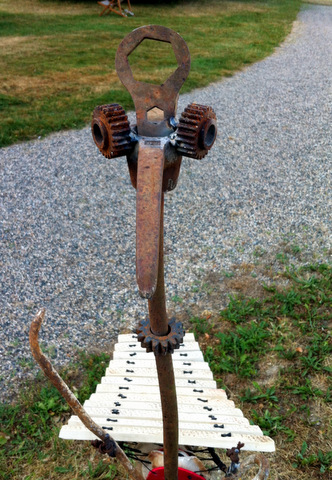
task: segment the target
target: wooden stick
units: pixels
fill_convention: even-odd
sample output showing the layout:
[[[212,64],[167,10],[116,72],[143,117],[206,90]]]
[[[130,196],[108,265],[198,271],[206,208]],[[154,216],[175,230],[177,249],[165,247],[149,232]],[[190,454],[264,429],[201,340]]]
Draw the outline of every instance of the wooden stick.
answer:
[[[129,459],[124,452],[111,436],[108,435],[100,426],[96,424],[84,409],[83,407],[64,381],[59,375],[48,358],[41,351],[38,340],[39,331],[45,315],[45,309],[41,309],[32,322],[30,327],[29,338],[31,350],[36,361],[46,376],[57,389],[62,396],[66,401],[73,411],[80,419],[85,426],[95,435],[104,442],[114,442],[115,450],[115,456],[122,464],[127,471],[129,476],[134,480],[144,480],[142,473],[132,465]]]

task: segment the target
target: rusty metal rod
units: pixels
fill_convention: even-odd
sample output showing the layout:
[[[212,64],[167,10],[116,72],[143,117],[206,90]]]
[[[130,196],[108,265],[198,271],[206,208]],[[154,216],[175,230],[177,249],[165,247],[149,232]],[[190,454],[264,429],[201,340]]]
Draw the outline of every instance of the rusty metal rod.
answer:
[[[168,321],[166,309],[166,305],[164,281],[164,230],[164,193],[161,192],[160,221],[159,226],[159,252],[158,263],[157,284],[155,292],[151,299],[148,302],[150,325],[152,332],[156,335],[163,336],[168,334]]]
[[[178,476],[178,410],[175,381],[174,373],[171,353],[164,355],[156,355],[155,357],[159,383],[161,401],[163,424],[164,470],[164,480],[177,480]],[[162,192],[161,201],[160,228],[158,277],[156,290],[152,298],[148,301],[149,309],[150,326],[152,333],[162,336],[168,334],[168,320],[166,312],[166,307],[164,281],[164,267],[163,242],[164,238],[163,231],[164,226],[163,222],[164,208],[164,195]]]
[[[115,448],[115,455],[118,461],[120,461],[127,471],[129,476],[134,480],[144,480],[142,473],[132,465],[129,459],[121,448],[112,437],[107,434],[98,424],[96,424],[84,409],[83,407],[64,381],[59,375],[48,358],[43,354],[40,348],[38,338],[39,333],[45,314],[45,309],[41,309],[37,314],[30,326],[29,338],[32,354],[47,378],[48,378],[66,401],[73,411],[87,428],[103,442],[110,441],[114,442]]]
[[[162,356],[156,356],[156,364],[159,382],[161,401],[163,424],[163,437],[164,459],[164,480],[178,480],[178,412],[176,392],[174,373],[171,354],[168,353]]]
[[[164,152],[158,148],[152,148],[146,147],[140,142],[138,155],[136,209],[136,265],[137,279],[140,295],[146,298],[151,299],[155,292],[158,279],[158,262],[160,247],[160,225],[162,186],[164,166]]]

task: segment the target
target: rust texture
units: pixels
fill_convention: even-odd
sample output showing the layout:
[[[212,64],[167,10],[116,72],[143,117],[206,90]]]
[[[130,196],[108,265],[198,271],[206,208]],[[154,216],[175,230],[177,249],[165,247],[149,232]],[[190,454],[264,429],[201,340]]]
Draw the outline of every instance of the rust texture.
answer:
[[[204,158],[213,145],[215,140],[217,131],[216,124],[216,116],[212,108],[205,106],[192,103],[186,107],[180,118],[177,133],[177,140],[178,144],[177,151],[183,154],[184,156],[196,159],[200,159]]]
[[[174,316],[168,323],[168,333],[164,335],[157,335],[152,332],[149,318],[141,321],[140,322],[136,330],[138,336],[138,340],[141,344],[142,348],[145,348],[147,352],[153,352],[157,355],[165,355],[168,353],[173,353],[175,349],[178,349],[183,341],[184,333],[182,322],[177,322]]]
[[[126,469],[130,477],[134,480],[145,480],[141,472],[133,466],[127,456],[116,442],[97,424],[91,418],[63,380],[59,375],[48,358],[43,354],[40,348],[38,339],[39,333],[45,314],[45,310],[41,309],[32,322],[30,327],[29,338],[31,350],[36,361],[46,376],[57,389],[76,415],[77,415],[85,426],[102,441],[105,446],[109,448],[110,443],[114,444],[113,452],[114,456],[121,462]]]
[[[92,129],[93,138],[101,153],[107,158],[116,158],[130,153],[133,147],[133,144],[130,135],[130,125],[126,114],[122,107],[117,104],[108,104],[110,105],[99,106],[94,109],[91,127]]]
[[[182,325],[174,319],[168,320],[165,300],[163,246],[163,218],[164,192],[172,190],[176,187],[180,171],[182,156],[201,159],[208,153],[216,138],[216,117],[211,107],[194,104],[190,104],[181,115],[178,125],[175,120],[179,92],[190,71],[190,54],[185,41],[175,32],[165,27],[154,25],[137,28],[124,38],[118,48],[115,62],[118,76],[131,95],[136,109],[136,125],[130,127],[122,109],[112,106],[97,107],[93,113],[92,130],[95,143],[103,154],[109,158],[116,158],[122,152],[127,158],[131,182],[137,192],[136,219],[136,272],[138,288],[141,296],[148,299],[149,318],[141,323],[137,329],[139,341],[144,348],[155,353],[160,388],[163,419],[165,460],[165,480],[177,480],[178,432],[178,416],[175,383],[171,355],[174,349],[179,347],[184,335]],[[162,85],[153,85],[135,80],[129,62],[129,55],[146,39],[169,43],[172,46],[177,63],[177,68]],[[128,134],[128,126],[132,132]]]
[[[166,309],[165,289],[164,282],[164,252],[163,248],[164,242],[164,194],[162,194],[161,199],[160,224],[159,229],[159,243],[160,247],[159,249],[157,281],[156,289],[152,297],[149,299],[148,304],[151,332],[155,335],[163,336],[168,334],[168,319]]]
[[[164,163],[164,155],[162,150],[155,148],[144,147],[139,149],[138,162],[136,213],[136,273],[139,290],[142,297],[147,298],[151,298],[156,289],[158,273],[160,242],[161,208],[162,198],[162,186]]]
[[[182,325],[174,319],[169,320],[167,316],[164,282],[163,235],[163,222],[164,192],[174,189],[177,184],[183,155],[193,158],[202,159],[213,145],[216,135],[216,119],[212,108],[194,104],[189,105],[183,113],[178,125],[175,120],[179,92],[190,71],[190,54],[185,42],[176,32],[164,27],[151,25],[136,29],[124,38],[117,51],[115,64],[118,76],[131,95],[136,109],[136,125],[131,127],[121,107],[112,105],[97,107],[93,113],[92,130],[95,143],[102,153],[109,158],[115,158],[121,154],[126,155],[132,185],[137,191],[136,218],[136,272],[138,288],[141,296],[148,299],[149,317],[137,327],[138,338],[144,348],[155,353],[161,397],[163,421],[165,480],[176,480],[178,476],[178,414],[175,382],[171,356],[174,349],[179,347],[184,334]],[[162,85],[153,85],[135,80],[129,62],[129,56],[141,44],[144,39],[148,39],[171,44],[178,65],[176,69]]]
[[[170,119],[175,117],[178,97],[180,89],[189,74],[190,66],[190,54],[187,45],[180,35],[170,29],[156,25],[152,25],[136,29],[126,36],[119,46],[117,51],[115,63],[117,72],[121,81],[130,93],[133,99],[135,106],[137,122],[137,130],[139,135],[151,137],[169,135],[173,130],[170,124]],[[162,85],[154,85],[141,82],[135,80],[130,66],[128,58],[133,51],[137,48],[144,39],[149,39],[163,42],[170,43],[173,49],[179,67],[173,73]],[[147,117],[147,112],[156,107],[164,112],[164,118],[156,122],[149,121]]]
[[[178,477],[178,410],[175,381],[171,353],[163,348],[163,345],[170,348],[172,341],[182,341],[183,335],[182,325],[178,329],[181,333],[173,335],[172,329],[169,333],[169,324],[166,309],[164,278],[163,244],[164,232],[163,222],[164,208],[164,194],[161,192],[160,222],[159,227],[159,242],[158,263],[157,282],[154,294],[148,301],[149,311],[149,319],[146,323],[146,330],[147,336],[151,338],[151,344],[146,337],[147,342],[154,350],[160,391],[163,423],[164,469],[164,476],[165,480],[176,480]],[[174,324],[173,331],[176,330]]]
[[[171,353],[167,353],[166,355],[155,355],[158,376],[161,400],[163,424],[163,437],[164,459],[164,480],[176,480],[178,477],[178,411],[176,391],[175,380]]]

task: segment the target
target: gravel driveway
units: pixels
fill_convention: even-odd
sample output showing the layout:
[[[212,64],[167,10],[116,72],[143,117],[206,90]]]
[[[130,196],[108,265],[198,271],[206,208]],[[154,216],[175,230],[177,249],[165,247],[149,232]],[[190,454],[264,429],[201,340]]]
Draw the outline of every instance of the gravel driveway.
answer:
[[[165,243],[166,247],[166,284],[169,310],[180,315],[198,314],[204,310],[218,311],[226,300],[225,295],[210,295],[214,286],[220,290],[237,266],[255,264],[255,260],[272,262],[288,245],[304,252],[301,261],[326,261],[331,254],[332,72],[332,6],[304,6],[289,38],[273,55],[231,78],[182,96],[179,103],[179,113],[192,101],[213,106],[218,116],[219,134],[213,150],[202,162],[184,159],[178,187],[166,197]],[[32,317],[42,305],[47,308],[47,316],[41,339],[57,366],[72,359],[76,349],[97,349],[108,351],[116,335],[133,326],[139,318],[146,315],[147,305],[138,295],[135,280],[135,192],[130,183],[125,158],[109,161],[99,154],[92,140],[89,128],[51,135],[46,139],[17,145],[0,150],[0,196],[1,202],[0,289],[1,317],[0,346],[0,397],[4,400],[10,399],[14,380],[35,374],[28,345],[28,330]],[[260,275],[252,271],[252,281],[262,281]],[[289,260],[296,262],[296,255]]]

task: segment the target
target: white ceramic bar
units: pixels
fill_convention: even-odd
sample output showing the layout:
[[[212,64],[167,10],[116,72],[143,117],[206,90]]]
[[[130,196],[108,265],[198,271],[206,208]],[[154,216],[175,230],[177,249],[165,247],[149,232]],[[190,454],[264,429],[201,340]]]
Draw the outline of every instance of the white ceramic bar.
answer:
[[[111,360],[109,364],[109,368],[120,368],[125,366],[129,368],[133,366],[141,368],[156,368],[155,360],[153,356],[148,359],[139,359],[135,360],[135,359],[128,360],[122,361],[124,360]],[[185,360],[181,361],[172,361],[174,369],[182,369],[180,368],[188,369],[192,367],[199,370],[210,371],[210,368],[207,362],[202,362],[188,361]]]
[[[226,392],[222,389],[210,388],[200,389],[202,388],[182,387],[177,387],[176,391],[178,396],[197,396],[197,394],[203,394],[210,398],[227,398]],[[131,393],[135,394],[142,393],[142,385],[131,385],[130,389],[124,391],[121,387],[121,385],[116,385],[109,383],[100,383],[96,389],[96,393],[115,393],[119,394],[123,393],[129,396]],[[146,394],[159,395],[159,388],[156,384],[155,386],[144,386],[144,393]]]
[[[157,372],[156,368],[140,368],[132,365],[128,365],[128,366],[113,368],[108,367],[106,370],[106,376],[126,376],[128,375],[140,377],[150,377],[154,376],[157,377]],[[196,369],[193,367],[189,367],[186,369],[182,367],[181,369],[174,369],[174,375],[178,378],[185,378],[189,379],[193,378],[198,379],[209,379],[213,380],[213,376],[211,371]]]
[[[92,406],[86,406],[86,411],[91,416],[105,416],[109,418],[131,418],[159,420],[162,418],[161,411],[137,410],[131,410],[114,408],[100,407],[94,405]],[[196,421],[197,424],[204,423],[210,423],[212,422],[220,424],[228,423],[242,424],[249,425],[249,421],[242,415],[237,416],[233,414],[233,410],[230,414],[224,412],[223,414],[211,414],[207,411],[201,413],[197,413],[194,415],[190,412],[179,412],[179,418],[180,422],[190,422]]]
[[[137,409],[145,409],[144,404],[146,405],[151,403],[158,404],[156,408],[160,408],[160,394],[143,394],[145,393],[133,394],[127,397],[127,394],[122,392],[121,394],[97,393],[91,395],[89,401],[101,404],[107,406],[112,406],[119,403],[123,406],[129,404],[137,404]],[[225,398],[209,398],[199,395],[195,397],[183,396],[177,396],[178,403],[182,405],[195,405],[198,410],[203,409],[205,405],[212,409],[223,408],[235,408],[234,402]]]
[[[124,351],[128,352],[137,351],[145,351],[145,349],[141,347],[141,344],[133,341],[134,342],[124,342],[115,344],[115,348],[114,346],[115,351]],[[179,349],[175,350],[176,351],[200,351],[198,342],[188,342],[180,345]]]
[[[127,402],[123,400],[114,402],[113,400],[109,401],[108,402],[107,395],[103,396],[106,398],[101,399],[102,394],[100,395],[93,394],[90,398],[84,402],[84,407],[97,406],[101,405],[111,408],[117,408],[120,412],[122,408],[136,410],[140,412],[144,410],[155,411],[160,411],[160,402],[141,402],[138,404],[135,402]],[[219,406],[215,406],[204,404],[199,405],[185,404],[178,403],[178,411],[192,413],[191,414],[208,412],[212,415],[221,414],[231,414],[235,416],[241,416],[243,415],[241,410],[233,407],[233,402],[226,400],[220,401]],[[229,404],[225,402],[230,402]]]
[[[233,432],[248,434],[263,435],[261,429],[257,426],[249,425],[245,422],[236,424],[234,423],[229,423],[217,424],[216,422],[212,423],[201,423],[198,427],[196,421],[191,422],[179,422],[179,428],[186,430],[197,430],[215,431],[217,428],[219,432],[231,430]],[[148,427],[153,427],[162,428],[162,420],[145,419],[143,424],[142,420],[133,418],[129,419],[120,417],[118,418],[114,418],[98,417],[96,415],[93,419],[99,426],[113,426],[114,424],[119,425],[135,426],[143,428]],[[73,415],[69,420],[68,425],[74,426],[82,424],[78,417]]]
[[[135,359],[150,359],[150,358],[154,359],[154,353],[152,352],[147,353],[142,348],[141,351],[133,352],[126,352],[114,351],[113,357],[115,360],[118,359],[128,360]],[[180,350],[176,350],[173,354],[173,360],[182,361],[180,360],[197,361],[204,361],[203,354],[199,351],[193,351],[185,352]]]
[[[101,382],[104,383],[116,384],[121,385],[125,388],[127,386],[136,385],[153,386],[158,385],[158,381],[157,377],[148,378],[140,377],[133,377],[129,375],[125,377],[109,376],[102,377]],[[201,388],[216,388],[216,382],[213,380],[201,380],[179,379],[175,378],[176,387]]]
[[[108,404],[114,402],[121,402],[123,406],[127,401],[133,402],[137,402],[138,404],[147,402],[160,403],[160,396],[159,392],[153,394],[151,393],[146,394],[146,393],[143,394],[139,392],[135,393],[121,392],[104,392],[98,391],[93,395],[97,395],[94,397],[90,396],[90,400],[97,399],[95,400],[102,399],[99,401],[103,402],[106,395]],[[195,396],[186,396],[178,395],[177,398],[178,402],[182,404],[201,405],[200,401],[204,401],[205,405],[209,405],[214,402],[218,402],[218,404],[228,406],[234,406],[234,402],[231,401],[224,397],[217,397]]]
[[[227,433],[188,430],[181,430],[179,436],[179,443],[184,445],[199,446],[205,447],[209,446],[226,449],[242,441],[245,445],[242,450],[266,452],[273,452],[275,448],[273,440],[265,436],[231,433],[231,436],[227,436]],[[127,426],[110,427],[110,433],[116,441],[131,441],[147,443],[162,443],[162,436],[159,428],[151,427],[147,427],[143,429],[140,427]],[[82,426],[71,427],[67,425],[61,428],[60,438],[82,440],[91,440],[96,439],[95,435]]]

